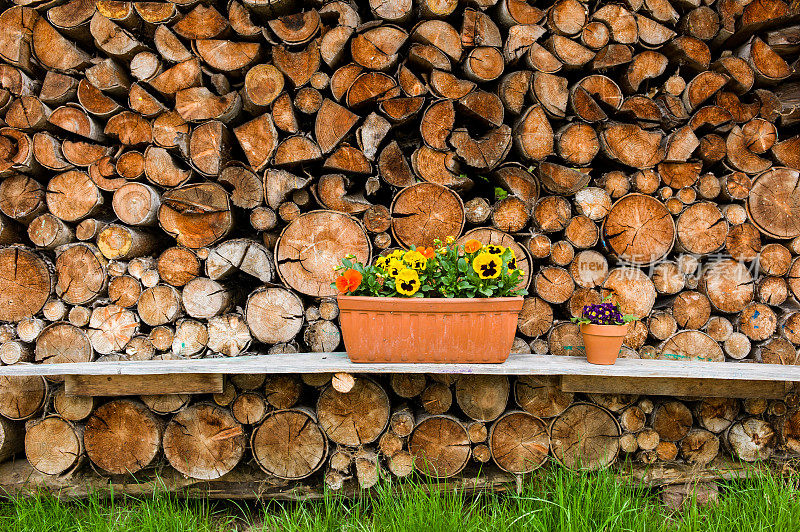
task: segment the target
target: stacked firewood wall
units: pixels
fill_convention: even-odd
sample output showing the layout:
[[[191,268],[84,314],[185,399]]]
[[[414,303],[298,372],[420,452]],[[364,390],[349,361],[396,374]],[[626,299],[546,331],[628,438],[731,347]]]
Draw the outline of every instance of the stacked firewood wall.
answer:
[[[598,469],[625,458],[647,464],[680,462],[703,469],[721,455],[753,463],[800,453],[800,397],[791,393],[782,400],[683,397],[679,399],[612,394],[576,394],[562,391],[556,377],[399,374],[371,378],[344,374],[309,374],[301,375],[232,375],[226,382],[222,393],[211,395],[156,395],[107,399],[67,396],[62,385],[39,377],[3,378],[0,384],[0,461],[22,452],[32,468],[45,475],[64,475],[89,465],[103,475],[142,474],[168,466],[193,479],[216,480],[240,465],[255,464],[266,474],[278,479],[299,480],[312,476],[334,490],[353,483],[367,488],[384,476],[407,477],[416,471],[444,479],[491,463],[510,474],[526,474],[551,460],[571,469]],[[0,483],[7,478],[0,469]]]
[[[618,2],[475,0],[315,1],[265,0],[136,2],[20,1],[0,11],[0,355],[2,364],[110,361],[342,350],[331,270],[345,254],[367,261],[390,249],[429,245],[450,235],[513,248],[528,290],[514,351],[559,356],[582,355],[581,336],[571,318],[608,295],[640,320],[631,327],[622,356],[720,362],[797,364],[800,336],[800,107],[800,9],[781,0],[626,0]],[[800,448],[800,414],[793,394],[784,400],[674,399],[564,393],[553,379],[403,375],[382,378],[307,376],[231,378],[225,393],[212,397],[159,396],[104,401],[66,396],[58,383],[39,378],[0,379],[0,458],[23,449],[37,470],[57,475],[88,459],[106,473],[134,472],[164,458],[177,470],[194,478],[214,478],[233,468],[247,452],[268,474],[297,479],[318,472],[332,488],[355,475],[363,486],[372,483],[379,465],[402,477],[428,457],[440,476],[455,474],[472,459],[518,473],[539,465],[549,453],[564,465],[611,463],[621,450],[648,462],[675,459],[704,464],[724,449],[749,461]]]

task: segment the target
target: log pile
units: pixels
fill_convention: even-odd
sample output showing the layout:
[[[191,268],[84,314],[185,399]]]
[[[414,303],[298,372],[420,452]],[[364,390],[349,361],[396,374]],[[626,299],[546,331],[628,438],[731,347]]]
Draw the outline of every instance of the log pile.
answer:
[[[613,394],[580,394],[561,391],[557,377],[399,374],[372,377],[323,374],[283,375],[247,375],[228,377],[221,393],[210,395],[159,395],[112,398],[104,401],[66,395],[62,386],[39,377],[4,378],[0,384],[0,461],[23,452],[30,466],[41,474],[58,476],[76,473],[88,463],[100,475],[150,474],[168,467],[189,478],[210,481],[225,477],[241,464],[257,467],[269,478],[278,481],[312,480],[336,490],[349,486],[371,487],[384,475],[406,478],[416,471],[437,478],[449,478],[491,463],[505,473],[520,475],[533,472],[550,460],[573,470],[595,470],[622,460],[707,467],[718,457],[730,456],[745,462],[758,462],[800,452],[800,397],[792,392],[783,399],[677,398]]]
[[[632,325],[622,352],[625,357],[797,364],[800,341],[800,133],[799,8],[782,0],[628,0],[613,4],[560,0],[539,5],[521,0],[326,1],[126,2],[19,1],[0,12],[0,332],[0,363],[83,362],[330,351],[342,348],[330,271],[345,254],[365,261],[394,248],[425,246],[449,236],[512,247],[518,258],[527,295],[514,351],[581,356],[581,335],[569,319],[608,295],[641,320]],[[473,459],[516,473],[536,468],[549,454],[567,467],[611,463],[621,449],[647,462],[679,459],[702,464],[725,448],[744,459],[761,459],[777,448],[800,452],[800,422],[796,401],[700,401],[564,395],[554,383],[528,379],[397,376],[388,381],[308,376],[255,378],[234,378],[225,393],[209,399],[176,396],[100,401],[67,397],[56,382],[34,378],[3,380],[0,458],[24,448],[33,467],[54,475],[89,461],[106,473],[134,472],[162,460],[194,479],[214,478],[230,470],[248,454],[269,474],[294,480],[318,472],[332,488],[354,475],[363,486],[374,482],[379,466],[404,477],[416,467],[436,476],[454,475]],[[291,434],[294,448],[281,447],[277,434]],[[120,455],[117,438],[137,437]]]

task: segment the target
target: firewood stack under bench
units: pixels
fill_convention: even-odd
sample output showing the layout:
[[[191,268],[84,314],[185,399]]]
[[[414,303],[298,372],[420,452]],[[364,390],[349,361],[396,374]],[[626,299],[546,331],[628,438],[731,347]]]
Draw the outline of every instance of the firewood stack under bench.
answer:
[[[732,461],[765,462],[800,454],[800,396],[790,383],[800,379],[800,5],[782,0],[623,0],[616,2],[489,0],[298,1],[256,0],[154,2],[17,0],[0,11],[0,421],[0,486],[10,490],[115,486],[134,492],[131,482],[156,473],[187,493],[304,497],[320,488],[371,487],[382,475],[463,478],[462,486],[485,487],[534,471],[549,459],[569,468],[600,468],[619,461],[673,471],[736,470]],[[505,365],[400,367],[350,364],[342,352],[332,268],[348,253],[366,262],[391,249],[431,245],[450,236],[510,247],[516,253],[527,293],[511,358]],[[569,319],[608,295],[639,320],[630,329],[617,367],[601,371],[585,363],[578,326]]]

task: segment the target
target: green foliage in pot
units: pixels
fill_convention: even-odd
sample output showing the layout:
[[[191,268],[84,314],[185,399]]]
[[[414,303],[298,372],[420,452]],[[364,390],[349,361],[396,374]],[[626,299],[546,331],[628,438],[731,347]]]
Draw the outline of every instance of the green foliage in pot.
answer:
[[[337,276],[333,284],[340,294],[385,297],[468,298],[521,296],[527,294],[526,290],[518,287],[523,273],[517,266],[517,259],[512,249],[495,245],[484,245],[473,238],[462,245],[457,245],[452,237],[445,242],[435,241],[435,247],[411,247],[409,251],[397,250],[378,258],[370,265],[364,265],[350,256],[344,258],[340,267],[336,268]]]

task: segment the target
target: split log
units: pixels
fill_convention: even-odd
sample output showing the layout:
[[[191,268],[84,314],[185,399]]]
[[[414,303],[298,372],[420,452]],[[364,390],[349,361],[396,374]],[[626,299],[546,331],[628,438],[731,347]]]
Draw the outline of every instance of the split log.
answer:
[[[455,393],[456,401],[463,412],[472,419],[485,422],[494,421],[505,411],[508,400],[510,385],[507,377],[501,376],[478,375],[474,376],[469,375],[460,377],[456,382]]]
[[[273,270],[273,260],[272,253],[258,242],[246,239],[231,239],[223,242],[212,248],[205,262],[205,268],[207,276],[215,281],[228,278],[235,273],[243,273],[251,275],[264,283],[272,282]]]
[[[624,165],[640,169],[650,168],[655,166],[665,158],[666,154],[662,145],[662,136],[655,132],[645,130],[633,124],[612,123],[604,127],[600,135],[601,146],[605,154],[610,158]]]
[[[471,449],[467,432],[462,423],[450,416],[439,415],[427,417],[418,422],[409,439],[409,452],[414,456],[416,468],[426,475],[438,478],[446,478],[454,476],[465,467],[470,457]]]
[[[232,470],[239,462],[244,454],[245,444],[245,435],[242,427],[229,412],[216,405],[201,403],[189,407],[177,413],[165,428],[163,434],[163,446],[165,457],[174,468],[186,476],[203,480],[212,480],[218,478]]]
[[[766,421],[753,417],[749,417],[736,422],[728,428],[725,434],[725,441],[734,456],[744,461],[749,462],[768,459],[771,455],[776,444],[776,435],[772,426]]]
[[[603,224],[603,234],[611,251],[620,258],[638,264],[650,264],[663,258],[672,248],[676,234],[675,226],[671,216],[662,203],[651,197],[638,194],[630,194],[617,201],[612,207]]]
[[[230,212],[229,196],[222,187],[213,183],[203,183],[174,189],[162,195],[162,202],[158,214],[159,223],[166,232],[174,236],[179,244],[194,249],[213,244],[228,233],[232,227],[232,216]]]
[[[545,423],[541,420],[525,412],[516,412],[512,411],[506,413],[493,424],[488,440],[493,459],[498,466],[505,471],[515,474],[529,473],[543,464],[547,458],[549,447],[549,437]]]
[[[254,430],[251,442],[254,456],[259,466],[267,473],[285,479],[297,479],[304,478],[315,472],[324,463],[328,450],[327,439],[315,421],[314,416],[302,410],[283,410],[271,414]],[[292,445],[287,447],[284,442],[292,440]]]
[[[598,406],[584,403],[575,403],[554,419],[550,427],[550,448],[555,459],[565,467],[578,470],[594,470],[608,466],[616,460],[619,449],[620,428],[615,418],[606,410]]]
[[[58,416],[53,415],[29,423],[24,430],[24,446],[26,458],[33,468],[42,473],[49,475],[60,475],[77,467],[84,455],[84,446],[81,429],[69,421]]]
[[[330,211],[315,211],[301,216],[294,220],[284,229],[276,246],[275,259],[279,276],[288,285],[302,293],[319,297],[334,295],[335,291],[330,284],[330,272],[340,261],[342,257],[351,254],[364,263],[370,262],[370,244],[365,231],[358,221],[346,215]],[[320,226],[327,228],[322,232],[316,231],[310,232],[308,228]]]
[[[93,464],[112,474],[133,474],[148,466],[158,454],[163,430],[163,422],[152,413],[144,404],[126,399],[118,399],[105,404],[95,410],[86,422],[83,437],[86,453]]]
[[[320,426],[333,442],[343,445],[356,446],[371,443],[377,440],[388,424],[390,414],[389,401],[385,391],[376,383],[368,379],[361,378],[356,380],[355,387],[349,392],[343,394],[330,387],[325,388],[318,399],[316,410]]]
[[[669,401],[658,406],[652,414],[652,427],[658,433],[660,440],[674,442],[683,439],[689,432],[692,426],[693,418],[691,411],[682,402],[676,401]]]

